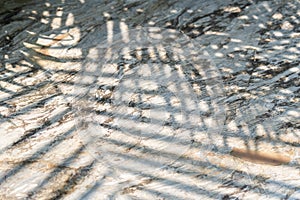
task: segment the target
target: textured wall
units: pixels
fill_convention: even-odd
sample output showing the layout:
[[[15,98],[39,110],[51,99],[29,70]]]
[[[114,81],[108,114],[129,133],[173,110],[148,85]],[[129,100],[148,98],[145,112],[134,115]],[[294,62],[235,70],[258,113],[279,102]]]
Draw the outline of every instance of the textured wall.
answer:
[[[296,0],[254,1],[250,0],[150,1],[119,0],[113,1],[82,0],[58,1],[15,1],[3,1],[0,11],[0,199],[171,199],[300,199],[299,162],[300,112],[299,108],[300,2]],[[136,63],[124,60],[121,53],[135,38],[138,42],[136,31],[130,31],[126,38],[122,38],[127,30],[136,30],[137,27],[157,27],[176,30],[186,36],[185,40],[194,44],[193,48],[184,45],[177,48],[182,64],[169,58],[169,51],[164,35],[161,50],[158,43],[153,46],[154,52],[159,58],[146,66],[158,66],[159,74],[151,78],[155,99],[148,102],[144,96],[139,101],[133,96],[130,105],[124,109],[115,108],[113,98],[124,91],[127,83],[134,95],[147,94],[135,88],[146,78],[138,79],[136,75],[148,72],[136,70],[132,77],[114,84],[113,80],[103,81],[120,73],[120,65],[127,69],[135,69],[151,60],[151,53],[135,54]],[[78,105],[95,113],[101,133],[93,135],[82,131],[87,114],[79,109]],[[169,79],[170,95],[153,83],[165,72],[164,66],[178,66],[178,74],[171,73],[176,79]],[[104,45],[124,40],[113,47],[111,59],[106,58],[107,64],[116,64],[87,74],[90,64],[102,65],[109,46]],[[124,117],[127,111],[132,116],[128,130],[115,128],[117,113]],[[75,98],[75,94],[91,86],[93,85],[95,99]],[[152,109],[150,121],[144,121],[148,117],[140,113],[148,109],[146,103],[153,104],[166,103],[161,109]],[[166,133],[167,137],[152,138],[141,132],[148,129],[158,134]],[[188,68],[188,63],[196,65],[194,55],[205,56],[198,68]],[[185,77],[189,90],[179,89],[177,77]],[[180,125],[169,119],[175,112],[179,104]],[[82,84],[87,76],[100,77],[99,81]],[[158,159],[168,158],[163,168],[155,168]],[[187,124],[195,131],[182,136]],[[140,123],[139,133],[133,137],[135,126],[136,122]],[[75,120],[79,113],[84,116],[84,120]],[[103,76],[106,69],[112,76]],[[171,104],[158,98],[170,99]],[[180,42],[182,37],[171,42]],[[195,50],[193,54],[184,52]],[[135,83],[125,82],[134,79]],[[155,129],[158,125],[164,129]]]

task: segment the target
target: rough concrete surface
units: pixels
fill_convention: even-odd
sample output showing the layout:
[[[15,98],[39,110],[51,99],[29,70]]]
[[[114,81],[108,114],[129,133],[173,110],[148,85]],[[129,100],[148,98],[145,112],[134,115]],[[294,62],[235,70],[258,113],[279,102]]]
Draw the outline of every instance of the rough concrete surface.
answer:
[[[39,1],[27,0],[3,0],[0,7],[0,199],[195,199],[300,199],[300,159],[299,154],[300,128],[300,0],[275,0],[271,1],[249,0],[203,0],[171,1],[121,0],[110,1],[102,0]]]

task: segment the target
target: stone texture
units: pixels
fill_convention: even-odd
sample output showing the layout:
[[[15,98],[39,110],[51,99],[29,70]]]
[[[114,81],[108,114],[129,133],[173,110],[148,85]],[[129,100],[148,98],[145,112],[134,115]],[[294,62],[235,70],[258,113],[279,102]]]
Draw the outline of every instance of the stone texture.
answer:
[[[236,1],[227,0],[201,1],[137,1],[133,0],[103,1],[97,0],[63,1],[4,0],[0,9],[0,160],[0,199],[255,199],[298,199],[300,187],[299,175],[300,109],[299,103],[300,43],[299,27],[300,19],[300,1],[294,0],[255,1],[250,0]],[[192,38],[198,52],[208,52],[209,58],[214,64],[220,83],[216,84],[218,88],[209,88],[215,92],[221,90],[219,98],[212,102],[205,94],[199,103],[201,110],[202,124],[212,127],[212,135],[206,136],[206,130],[198,130],[189,143],[189,149],[177,160],[154,173],[150,172],[140,173],[141,169],[127,168],[110,168],[94,156],[89,149],[89,144],[82,140],[73,108],[75,78],[79,70],[83,68],[95,46],[107,39],[113,41],[116,35],[126,29],[131,29],[138,26],[152,26],[176,29]],[[109,101],[112,95],[112,88],[102,88],[99,92],[99,98]],[[100,113],[112,110],[110,103],[100,101],[97,108]],[[211,112],[216,112],[225,117],[222,124],[216,124]],[[282,158],[280,165],[274,166],[268,164],[267,158]],[[251,157],[259,157],[262,162],[258,164],[255,160],[244,159],[246,152],[250,152]],[[113,120],[108,117],[103,120],[108,124]],[[198,93],[205,91],[199,84]],[[235,158],[231,152],[241,152]]]

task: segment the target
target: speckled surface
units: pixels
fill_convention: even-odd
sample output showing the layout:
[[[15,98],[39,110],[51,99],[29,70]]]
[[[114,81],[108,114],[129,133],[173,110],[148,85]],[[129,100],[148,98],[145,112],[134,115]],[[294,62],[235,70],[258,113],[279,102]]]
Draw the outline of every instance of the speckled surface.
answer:
[[[130,1],[46,1],[40,2],[15,0],[2,3],[0,10],[0,188],[0,199],[296,199],[300,199],[299,162],[300,113],[299,106],[300,2],[296,0],[254,1],[249,0],[237,1]],[[126,30],[134,30],[138,27],[157,27],[176,30],[194,44],[194,55],[205,55],[205,61],[194,71],[184,67],[188,65],[163,58],[170,55],[164,50],[166,43],[154,47],[154,54],[160,58],[150,65],[146,58],[151,60],[151,48],[147,48],[148,58],[144,53],[139,60],[139,50],[135,50],[139,66],[128,71],[129,75],[113,85],[110,78],[131,60],[125,62],[115,53],[130,47],[126,41],[138,38],[132,31],[126,36]],[[95,99],[78,98],[78,92],[89,89],[90,85],[79,84],[84,71],[89,63],[95,63],[99,69],[113,75],[103,82],[105,74],[97,71],[91,76],[99,78],[97,89],[89,92]],[[123,43],[111,49],[115,59],[107,62],[115,67],[99,67],[103,59],[103,53],[92,53],[102,44],[118,41],[124,36]],[[82,121],[88,113],[94,113],[98,122],[96,130],[100,128],[102,132],[85,131]],[[179,61],[195,64],[193,57],[184,57],[187,47],[178,51]],[[158,70],[147,83],[147,67]],[[178,131],[192,124],[194,128],[186,135]],[[147,95],[144,86],[154,92],[150,99]],[[122,117],[115,121],[117,117],[131,115],[124,124]],[[174,115],[176,120],[176,108],[180,121],[168,120]],[[177,137],[183,140],[182,147],[175,142]],[[129,104],[124,107],[117,107],[123,100]],[[140,133],[139,137],[133,136],[135,127]],[[171,79],[161,79],[161,75],[169,75]],[[164,105],[150,109],[146,105]],[[88,109],[84,112],[78,109],[78,105]],[[177,82],[182,82],[183,89],[179,89]],[[213,74],[213,78],[208,78],[208,71]],[[107,54],[109,46],[103,46]],[[156,166],[158,159],[163,165]],[[207,74],[201,72],[205,68]],[[146,134],[148,130],[152,135]],[[159,134],[164,136],[156,138]]]

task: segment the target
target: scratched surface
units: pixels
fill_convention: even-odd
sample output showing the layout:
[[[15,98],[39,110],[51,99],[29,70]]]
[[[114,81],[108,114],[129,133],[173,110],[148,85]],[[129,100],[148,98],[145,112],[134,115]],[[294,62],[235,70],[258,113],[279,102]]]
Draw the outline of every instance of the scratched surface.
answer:
[[[216,0],[212,1],[133,1],[129,0],[113,1],[82,0],[78,1],[49,1],[37,2],[30,0],[5,0],[0,7],[0,193],[0,199],[300,199],[299,147],[300,137],[299,75],[300,71],[300,4],[298,0],[253,1],[249,0],[237,1]],[[155,95],[148,99],[137,87],[146,78],[123,79],[113,86],[111,82],[100,82],[106,78],[115,78],[97,72],[91,75],[100,77],[96,91],[89,91],[90,85],[83,85],[78,79],[85,80],[87,65],[93,63],[103,64],[103,53],[94,53],[104,41],[118,41],[126,30],[135,30],[139,27],[157,27],[176,30],[193,42],[197,54],[207,53],[199,70],[206,69],[214,74],[213,79],[185,66],[196,61],[183,53],[190,47],[182,47],[183,57],[180,62],[163,58],[169,52],[158,48],[156,53],[161,59],[150,63],[159,70],[162,65],[170,67],[169,74],[177,79],[162,79],[170,81],[165,88],[157,88],[153,82],[146,87],[154,87]],[[124,60],[118,53],[129,45],[125,42],[112,48],[114,59],[111,67],[103,65],[101,70],[119,74],[120,66],[128,66],[137,74],[143,75],[148,73],[135,67],[130,60]],[[88,114],[77,108],[79,104],[96,115],[103,135],[84,131],[84,124],[77,116]],[[152,134],[167,134],[155,141],[145,134],[137,138],[124,137],[125,128],[114,129],[115,125],[124,126],[139,122],[139,132],[148,130]],[[182,137],[184,148],[176,143],[176,134],[181,135],[180,129],[190,123],[194,123],[193,133],[188,133],[188,137]],[[167,117],[175,113],[177,106],[191,121],[180,121],[179,126]],[[133,94],[127,108],[114,107],[115,98]],[[97,97],[92,102],[76,95],[83,87]],[[162,109],[150,109],[151,123],[139,120],[147,118],[147,103],[158,104],[163,103]],[[180,80],[177,76],[186,78],[188,90],[180,90],[172,85]],[[141,67],[151,59],[151,51],[148,55],[135,53]],[[120,124],[123,118],[116,121],[116,116],[124,116],[129,113],[136,117],[131,122]],[[129,32],[128,39],[137,39],[136,32]],[[162,160],[163,166],[156,167],[156,161],[165,157],[167,161]],[[189,110],[189,105],[200,112],[196,115]],[[161,101],[160,97],[170,100],[171,104]],[[179,103],[193,99],[185,106]],[[176,67],[183,70],[174,75]],[[151,79],[161,79],[161,73]],[[157,124],[165,129],[156,130]],[[141,100],[134,99],[141,94]],[[109,49],[104,45],[106,54]],[[109,151],[115,151],[110,157]],[[179,154],[172,158],[174,152]]]

